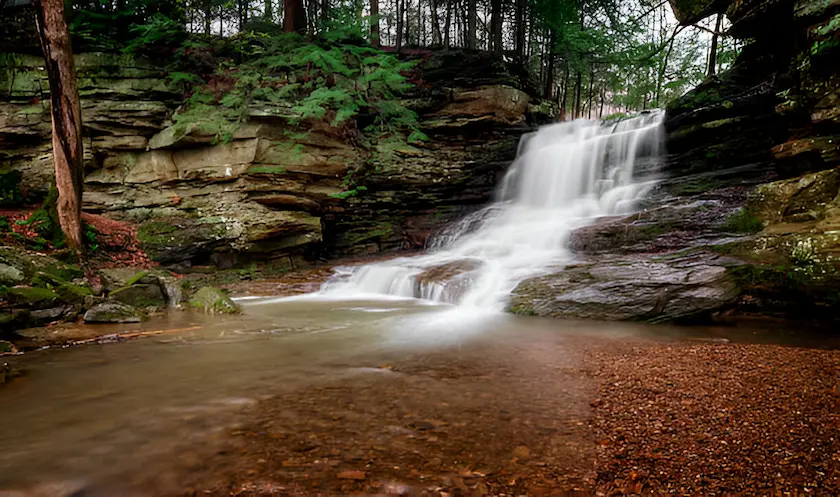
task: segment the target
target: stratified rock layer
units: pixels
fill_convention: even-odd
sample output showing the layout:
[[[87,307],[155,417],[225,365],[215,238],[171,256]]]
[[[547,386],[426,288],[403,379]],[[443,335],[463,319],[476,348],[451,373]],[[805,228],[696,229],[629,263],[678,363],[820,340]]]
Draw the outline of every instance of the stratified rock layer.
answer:
[[[86,174],[83,210],[139,224],[139,240],[153,260],[169,265],[213,264],[225,268],[243,264],[255,257],[274,259],[290,268],[316,257],[422,247],[432,229],[489,199],[500,172],[514,158],[520,133],[538,120],[550,118],[551,108],[531,99],[503,61],[481,52],[443,52],[424,61],[426,85],[416,88],[405,103],[420,114],[420,128],[432,138],[426,143],[365,148],[343,132],[320,122],[298,131],[289,124],[291,110],[267,104],[253,104],[246,109],[247,120],[227,143],[219,143],[196,126],[174,126],[170,118],[183,96],[167,84],[167,76],[148,61],[129,56],[87,53],[76,56],[84,123]],[[14,184],[3,197],[44,196],[53,175],[46,77],[38,57],[16,54],[0,54],[0,172]],[[363,187],[347,194],[350,175],[354,184]],[[458,59],[458,72],[448,65]]]

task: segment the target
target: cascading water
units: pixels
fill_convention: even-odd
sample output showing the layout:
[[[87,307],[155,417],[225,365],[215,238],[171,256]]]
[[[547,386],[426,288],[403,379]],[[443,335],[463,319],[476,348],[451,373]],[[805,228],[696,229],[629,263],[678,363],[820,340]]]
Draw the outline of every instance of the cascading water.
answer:
[[[357,298],[374,294],[418,298],[473,307],[499,308],[519,282],[572,259],[565,247],[570,232],[600,216],[627,213],[634,208],[634,202],[652,182],[635,180],[637,164],[655,161],[662,149],[661,112],[645,114],[610,125],[590,120],[580,120],[546,126],[523,137],[516,159],[499,187],[497,201],[446,230],[431,243],[429,251],[421,256],[393,260],[344,270],[322,288],[321,293],[336,297]]]

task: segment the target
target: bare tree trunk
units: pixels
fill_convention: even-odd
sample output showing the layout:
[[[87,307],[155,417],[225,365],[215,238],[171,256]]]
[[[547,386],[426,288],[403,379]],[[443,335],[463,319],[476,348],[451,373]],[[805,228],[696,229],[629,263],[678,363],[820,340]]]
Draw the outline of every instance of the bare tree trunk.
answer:
[[[296,32],[301,34],[305,34],[307,30],[307,26],[306,11],[304,6],[302,0],[284,0],[284,32]]]
[[[425,38],[426,33],[425,24],[425,17],[422,12],[422,0],[417,0],[417,30],[416,45],[420,46],[424,45],[422,38]]]
[[[403,20],[405,9],[405,0],[397,0],[397,4],[396,37],[396,42],[395,44],[397,52],[400,52],[402,47],[402,42]]]
[[[84,177],[81,109],[69,32],[64,13],[64,0],[34,0],[38,30],[49,82],[52,124],[52,143],[56,185],[58,192],[56,207],[60,226],[67,239],[68,246],[82,258],[84,254],[83,235],[81,216],[81,203]]]
[[[477,20],[477,0],[466,0],[468,5],[467,20],[467,48],[475,50],[477,47],[477,32],[476,28]]]
[[[554,28],[550,28],[549,46],[547,48],[547,58],[548,56],[547,71],[545,85],[545,98],[551,100],[553,97],[553,91],[555,84],[555,61],[556,55],[554,50],[554,46],[556,43],[556,32]]]
[[[371,29],[371,44],[376,47],[380,47],[380,36],[379,7],[379,0],[370,0]]]
[[[588,118],[591,119],[592,117],[593,98],[594,78],[594,66],[590,65],[589,79],[588,102],[587,106],[588,108]]]
[[[560,116],[561,120],[565,121],[567,110],[567,102],[568,92],[570,80],[570,68],[567,60],[564,65],[565,65],[563,85],[563,91],[560,103]]]
[[[489,45],[495,53],[502,54],[503,49],[502,28],[502,0],[491,0],[491,42]]]
[[[708,63],[707,77],[715,76],[716,71],[718,39],[722,22],[723,14],[718,14],[718,15],[714,32],[711,42],[711,46]]]
[[[574,117],[575,119],[581,116],[581,103],[582,81],[582,74],[580,70],[577,71],[575,88],[576,96],[574,111]]]
[[[210,35],[211,29],[212,13],[211,4],[211,0],[203,0],[202,5],[203,9],[204,23],[204,35]]]
[[[272,0],[265,0],[264,11],[264,17],[267,21],[272,22],[273,22],[274,16],[273,8],[273,4]]]
[[[439,16],[438,13],[438,5],[436,0],[429,0],[430,12],[431,16],[432,32],[432,45],[439,45],[441,42],[442,36]]]
[[[444,28],[444,39],[443,43],[446,48],[450,48],[451,37],[450,32],[451,28],[452,14],[452,6],[453,0],[446,0],[446,14]]]
[[[600,93],[600,107],[599,111],[598,116],[599,119],[603,117],[604,107],[606,96],[606,87],[602,85]]]
[[[527,31],[525,17],[527,0],[516,0],[515,21],[516,36],[515,37],[515,52],[517,57],[521,60],[525,59],[526,41],[526,35]]]

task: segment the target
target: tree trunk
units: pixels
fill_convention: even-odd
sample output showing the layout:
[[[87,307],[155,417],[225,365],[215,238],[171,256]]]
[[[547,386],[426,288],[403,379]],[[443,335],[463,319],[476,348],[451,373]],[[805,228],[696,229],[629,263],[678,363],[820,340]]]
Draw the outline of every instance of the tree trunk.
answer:
[[[502,28],[502,0],[491,0],[491,41],[490,45],[496,54],[502,54],[503,49]]]
[[[604,107],[606,96],[606,87],[602,85],[600,93],[600,107],[598,117],[600,119],[603,117]]]
[[[555,60],[556,56],[554,46],[556,43],[556,32],[554,28],[550,28],[549,44],[547,48],[547,56],[548,58],[546,75],[545,88],[544,95],[545,93],[545,98],[551,100],[553,97],[553,91],[555,84]]]
[[[711,46],[708,63],[707,78],[716,75],[717,52],[719,32],[720,32],[723,14],[718,14],[715,30],[711,42]]]
[[[211,5],[211,0],[203,0],[202,5],[203,9],[204,23],[204,35],[210,35],[211,30],[212,12]]]
[[[272,0],[265,0],[264,11],[264,17],[267,21],[272,22],[273,22],[274,16],[273,8],[273,4]]]
[[[477,20],[477,0],[467,0],[468,7],[467,18],[467,48],[474,50],[477,48],[477,32],[476,28]]]
[[[395,46],[397,52],[400,52],[402,47],[403,18],[405,9],[405,0],[397,0],[397,7],[396,34],[396,41]]]
[[[330,0],[321,0],[321,7],[320,18],[322,26],[325,28],[327,23],[329,20],[331,7]]]
[[[582,74],[580,70],[577,71],[575,88],[576,96],[574,111],[574,117],[575,119],[581,116],[581,103],[582,81]]]
[[[439,16],[438,13],[438,5],[436,0],[429,0],[431,18],[432,30],[432,45],[439,45],[441,42],[442,36]]]
[[[560,104],[560,120],[565,121],[567,110],[567,101],[569,85],[570,74],[570,70],[569,65],[567,60],[564,65],[565,65],[563,84],[563,90],[561,99]]]
[[[588,108],[588,118],[591,119],[592,117],[593,98],[594,80],[594,66],[590,66],[589,79],[588,102],[587,106]]]
[[[371,44],[376,47],[380,47],[380,33],[379,10],[379,0],[370,0],[371,32]]]
[[[58,190],[57,211],[60,226],[67,239],[68,246],[82,258],[84,254],[83,235],[81,216],[81,204],[84,174],[81,112],[75,69],[69,32],[65,17],[63,0],[35,0],[36,20],[50,88],[52,127],[52,141],[56,186]]]
[[[452,14],[452,6],[453,0],[447,0],[446,5],[446,14],[444,28],[444,39],[443,43],[446,48],[450,48],[451,37],[450,32],[451,28]]]
[[[517,57],[521,60],[525,59],[526,41],[526,36],[527,32],[526,25],[526,0],[516,0],[515,23],[516,34],[515,39],[515,52]]]
[[[295,32],[301,34],[305,34],[307,29],[306,11],[303,4],[302,0],[284,0],[284,32]]]

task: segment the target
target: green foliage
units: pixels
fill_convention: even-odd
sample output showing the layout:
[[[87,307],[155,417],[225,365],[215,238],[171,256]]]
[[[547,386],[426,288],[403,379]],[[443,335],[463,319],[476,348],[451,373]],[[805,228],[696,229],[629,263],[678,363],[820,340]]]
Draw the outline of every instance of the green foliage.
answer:
[[[375,136],[397,133],[407,135],[409,142],[419,142],[428,139],[417,127],[417,115],[400,103],[400,96],[412,87],[406,75],[414,70],[416,62],[404,62],[394,55],[369,46],[339,43],[331,38],[314,43],[305,41],[297,35],[284,34],[275,36],[253,33],[241,33],[231,42],[242,63],[234,64],[232,60],[220,64],[215,74],[206,84],[194,88],[186,103],[173,117],[179,132],[184,133],[197,127],[203,133],[214,134],[219,141],[228,141],[243,122],[248,119],[249,108],[258,108],[272,116],[285,117],[292,126],[303,126],[312,121],[328,121],[332,127],[354,128],[352,121],[368,115],[370,124],[365,131]],[[199,82],[199,77],[180,72],[170,74],[171,85]]]
[[[132,25],[130,31],[136,36],[121,50],[127,53],[136,52],[154,45],[178,44],[184,38],[184,28],[179,22],[162,14],[155,14],[144,23]]]
[[[363,186],[358,186],[350,190],[338,193],[330,194],[330,197],[339,199],[343,200],[349,198],[354,197],[363,192],[367,191],[367,187]]]
[[[98,230],[89,224],[85,224],[83,234],[85,243],[88,250],[92,252],[96,252],[99,248],[99,242],[98,238],[99,234]]]
[[[12,170],[5,171],[0,169],[0,207],[6,207],[17,206],[23,202],[23,195],[20,186],[22,175],[20,171]]]

